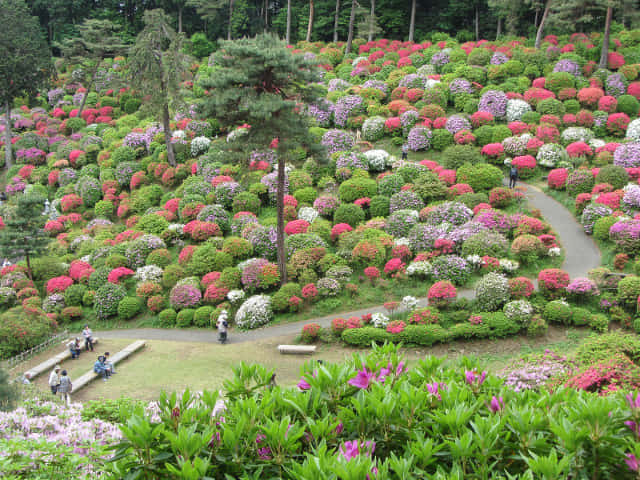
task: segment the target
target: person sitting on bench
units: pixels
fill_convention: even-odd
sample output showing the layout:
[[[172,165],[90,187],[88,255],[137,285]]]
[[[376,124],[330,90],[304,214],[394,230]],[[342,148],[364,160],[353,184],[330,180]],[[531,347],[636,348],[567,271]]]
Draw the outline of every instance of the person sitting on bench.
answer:
[[[76,337],[76,338],[68,343],[68,347],[71,353],[71,359],[75,359],[79,358],[81,351],[80,341],[79,337]]]
[[[107,381],[108,377],[111,375],[104,362],[104,358],[103,356],[99,356],[93,367],[94,372],[102,376],[103,380],[103,381]]]
[[[112,374],[116,374],[115,369],[113,363],[109,361],[109,358],[110,352],[105,352],[103,356],[105,366],[110,373],[112,376]]]

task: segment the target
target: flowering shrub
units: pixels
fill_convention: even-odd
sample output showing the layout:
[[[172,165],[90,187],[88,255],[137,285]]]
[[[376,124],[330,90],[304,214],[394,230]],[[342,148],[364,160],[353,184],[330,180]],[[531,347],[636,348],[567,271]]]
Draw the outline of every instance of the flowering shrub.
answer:
[[[454,285],[449,281],[438,281],[431,286],[427,294],[429,304],[437,308],[445,307],[457,298],[457,291]]]
[[[490,272],[481,278],[475,286],[476,301],[480,309],[484,311],[497,311],[502,305],[508,301],[510,296],[508,280],[504,275],[494,272]]]
[[[63,292],[75,282],[71,277],[67,276],[59,276],[50,279],[47,283],[46,288],[48,294],[59,293]]]
[[[176,285],[170,292],[170,303],[173,308],[178,309],[192,308],[198,305],[202,298],[201,291],[195,286],[188,284],[184,284],[180,285]]]
[[[538,277],[538,286],[541,293],[547,298],[552,299],[562,297],[569,283],[569,274],[563,270],[557,269],[544,269],[539,272]]]
[[[305,343],[312,343],[318,340],[320,332],[322,329],[320,325],[316,323],[311,323],[303,326],[301,336],[301,340]]]
[[[255,295],[248,298],[240,307],[236,313],[235,318],[235,322],[238,327],[244,329],[252,329],[266,324],[273,319],[273,314],[270,297],[263,295]]]
[[[119,267],[112,270],[108,275],[107,281],[111,283],[118,284],[123,277],[134,275],[134,271],[125,267]]]

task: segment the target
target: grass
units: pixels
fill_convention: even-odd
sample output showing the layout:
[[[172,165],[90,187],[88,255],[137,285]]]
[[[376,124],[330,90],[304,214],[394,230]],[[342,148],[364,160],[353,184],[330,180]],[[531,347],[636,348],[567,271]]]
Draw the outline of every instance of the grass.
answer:
[[[147,401],[156,400],[161,390],[208,390],[221,388],[225,379],[232,377],[233,367],[243,361],[250,363],[257,362],[275,370],[277,383],[284,386],[294,386],[300,378],[300,367],[311,359],[322,359],[328,362],[338,362],[355,353],[367,351],[336,344],[320,344],[314,357],[287,355],[280,355],[275,347],[280,344],[293,342],[294,336],[284,336],[266,340],[237,344],[186,343],[163,341],[148,341],[147,346],[116,367],[118,374],[107,382],[95,381],[71,397],[76,401],[85,401],[103,398],[114,399],[125,396]],[[546,336],[534,339],[520,336],[499,340],[476,340],[467,342],[461,341],[425,348],[404,348],[403,353],[410,363],[430,355],[445,356],[452,362],[460,356],[478,357],[489,371],[497,371],[509,365],[514,359],[530,353],[541,352],[548,348],[563,354],[569,354],[575,350],[583,338],[589,333],[587,329],[568,329],[563,327],[551,326]],[[76,361],[67,361],[61,366],[69,371],[72,380],[91,369],[96,355],[84,354]],[[100,347],[99,353],[108,350],[114,353],[129,344],[131,339],[106,340]],[[21,367],[21,371],[47,358],[60,349],[55,350],[40,355]],[[47,391],[48,374],[42,374],[34,383],[40,389]]]

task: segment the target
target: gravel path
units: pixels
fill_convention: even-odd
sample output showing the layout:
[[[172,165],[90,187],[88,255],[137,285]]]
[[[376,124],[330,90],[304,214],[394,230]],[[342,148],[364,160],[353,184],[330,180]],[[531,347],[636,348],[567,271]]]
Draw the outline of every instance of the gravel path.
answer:
[[[527,185],[526,197],[531,207],[539,209],[556,232],[565,251],[563,267],[572,278],[586,276],[588,271],[599,266],[601,257],[600,252],[592,238],[585,234],[582,227],[564,206],[535,187]],[[144,328],[142,329],[127,329],[95,332],[96,336],[103,338],[117,338],[159,340],[185,342],[217,342],[217,330],[189,330]],[[301,333],[302,325],[313,322],[325,327],[329,326],[336,314],[328,316],[296,322],[268,326],[264,328],[245,332],[231,331],[229,335],[229,343],[239,343]],[[360,316],[367,313],[387,312],[382,306],[378,306],[350,312],[339,313],[341,317]],[[459,297],[472,298],[474,294],[473,289],[459,289]],[[427,306],[427,297],[419,299],[419,306]]]

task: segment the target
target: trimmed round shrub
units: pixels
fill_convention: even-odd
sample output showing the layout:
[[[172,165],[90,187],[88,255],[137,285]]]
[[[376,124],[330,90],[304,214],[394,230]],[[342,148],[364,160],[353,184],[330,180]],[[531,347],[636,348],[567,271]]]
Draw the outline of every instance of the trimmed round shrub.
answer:
[[[460,167],[457,172],[457,183],[466,183],[470,185],[474,192],[487,191],[502,185],[503,175],[502,170],[492,165],[484,163],[482,163],[475,165],[465,164]]]
[[[119,318],[127,320],[132,318],[137,315],[140,311],[142,307],[140,300],[136,297],[124,297],[119,303],[117,309],[117,313]]]
[[[84,285],[80,284],[73,284],[67,288],[64,292],[65,306],[81,306],[83,301],[83,297],[88,288]]]
[[[342,183],[339,188],[339,195],[341,202],[350,203],[360,198],[368,197],[370,198],[376,195],[378,186],[375,180],[368,178],[352,178]]]
[[[569,274],[561,269],[549,269],[541,270],[538,275],[538,287],[540,292],[547,298],[555,298],[564,296],[566,293],[566,288],[569,283]]]
[[[570,196],[574,197],[581,193],[590,193],[595,183],[593,175],[590,170],[578,169],[570,173],[567,178],[566,187],[567,192]]]
[[[164,218],[159,215],[155,214],[148,214],[141,217],[137,223],[135,228],[144,232],[159,235],[168,228],[169,222]]]
[[[275,312],[284,312],[288,310],[290,306],[289,300],[294,296],[300,298],[302,297],[301,288],[299,284],[295,283],[287,283],[280,288],[272,297],[272,307]]]
[[[342,223],[346,223],[354,227],[361,223],[365,221],[365,214],[361,207],[355,204],[351,203],[344,203],[339,205],[334,214],[333,220],[335,224]]]
[[[375,195],[371,200],[369,208],[370,212],[372,218],[381,217],[386,217],[389,215],[390,201],[389,197],[381,195]]]
[[[554,300],[546,304],[543,311],[542,316],[548,323],[558,323],[568,325],[571,323],[572,308],[569,304],[561,300]]]
[[[446,148],[443,153],[443,158],[442,165],[447,169],[451,169],[455,170],[462,166],[465,163],[475,164],[483,162],[483,158],[478,148],[472,145],[454,145]]]
[[[175,325],[177,314],[178,313],[174,310],[170,308],[161,311],[158,315],[159,320],[161,325],[165,327],[170,327]]]
[[[193,323],[194,316],[196,309],[183,309],[177,313],[176,318],[176,326],[182,328],[191,326]]]
[[[472,255],[485,256],[487,255],[492,257],[501,258],[506,256],[508,252],[509,246],[508,242],[505,236],[497,232],[489,231],[482,231],[467,238],[462,244],[461,255],[465,257]]]
[[[124,287],[107,282],[99,288],[97,289],[94,301],[94,307],[96,314],[99,319],[105,319],[118,313],[119,302],[126,296],[126,291]]]
[[[197,327],[209,327],[211,324],[211,316],[215,309],[210,306],[202,306],[195,310],[193,317],[193,324]]]
[[[511,246],[511,252],[513,256],[524,264],[530,264],[534,263],[545,253],[546,249],[541,240],[536,236],[528,234],[524,234],[515,238]]]
[[[221,271],[225,268],[233,266],[233,258],[230,254],[223,251],[217,250],[215,246],[209,243],[205,243],[196,249],[187,267],[187,270],[191,275],[200,276],[213,271]]]
[[[194,307],[198,305],[202,298],[202,294],[199,288],[193,285],[187,284],[178,284],[170,291],[170,302],[172,307],[178,310],[181,309]]]
[[[171,253],[166,249],[159,249],[151,251],[146,259],[146,265],[155,265],[162,268],[166,267],[171,264],[172,260]]]
[[[234,198],[232,204],[233,212],[236,213],[242,211],[246,211],[251,212],[257,215],[260,212],[261,202],[257,195],[248,191],[244,191],[237,194]]]
[[[597,219],[593,227],[593,237],[597,240],[603,242],[609,240],[609,232],[611,227],[618,221],[617,217],[611,215],[603,217]]]
[[[238,327],[244,329],[250,329],[259,327],[268,323],[272,320],[273,316],[271,298],[265,295],[255,295],[248,298],[240,307],[236,313],[235,318],[235,322]]]
[[[617,287],[618,299],[624,304],[628,306],[635,306],[640,295],[640,277],[636,276],[627,276],[619,281]]]
[[[615,190],[620,189],[626,185],[629,181],[629,175],[624,167],[613,165],[606,165],[600,169],[595,178],[595,183],[598,184],[606,183],[612,185]]]

